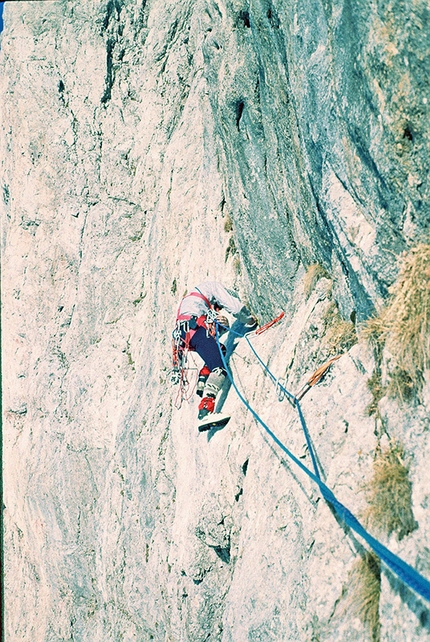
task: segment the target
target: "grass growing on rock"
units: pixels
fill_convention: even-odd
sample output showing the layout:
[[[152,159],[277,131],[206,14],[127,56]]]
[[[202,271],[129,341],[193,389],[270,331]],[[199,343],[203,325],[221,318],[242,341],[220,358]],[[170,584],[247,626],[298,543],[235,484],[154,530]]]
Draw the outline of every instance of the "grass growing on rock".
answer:
[[[304,292],[306,299],[308,299],[314,288],[319,279],[324,278],[330,278],[326,270],[320,264],[316,263],[309,266],[306,270],[306,272],[303,278],[303,286]]]
[[[241,262],[239,257],[238,255],[234,258],[233,263],[233,268],[235,272],[238,276],[240,276],[242,271],[241,264]]]
[[[368,321],[363,329],[363,336],[374,345],[387,348],[397,364],[391,375],[392,381],[389,392],[403,400],[409,400],[422,389],[424,370],[430,367],[430,245],[422,243],[402,256],[398,279],[390,289],[389,300],[379,314]]]
[[[394,442],[384,449],[378,448],[373,464],[373,474],[371,479],[365,486],[368,506],[363,515],[367,524],[376,530],[389,536],[394,532],[399,540],[417,528],[412,509],[412,494],[411,483],[409,479],[409,469],[407,465],[403,446],[399,442]]]
[[[237,248],[233,237],[230,237],[228,245],[225,252],[225,262],[227,262],[228,258],[237,254]]]
[[[358,341],[355,326],[352,322],[344,320],[340,314],[336,303],[332,302],[329,306],[323,318],[325,330],[324,342],[328,349],[330,355],[346,351],[352,347]]]
[[[372,552],[366,552],[355,564],[350,574],[349,595],[348,605],[354,615],[368,628],[372,642],[379,642],[380,638],[380,628],[379,607],[381,588],[381,580],[380,559]]]
[[[224,222],[224,231],[227,233],[232,232],[233,228],[233,222],[229,214],[226,214]]]
[[[366,409],[366,413],[370,416],[374,415],[378,417],[379,413],[378,405],[380,400],[384,397],[387,391],[387,387],[382,385],[382,380],[381,373],[379,369],[375,369],[372,375],[367,381],[367,386],[372,395],[372,399],[370,403]]]
[[[416,389],[416,384],[408,372],[402,368],[396,366],[390,374],[387,389],[387,393],[390,398],[395,398],[404,403],[407,403],[412,401],[415,395]]]

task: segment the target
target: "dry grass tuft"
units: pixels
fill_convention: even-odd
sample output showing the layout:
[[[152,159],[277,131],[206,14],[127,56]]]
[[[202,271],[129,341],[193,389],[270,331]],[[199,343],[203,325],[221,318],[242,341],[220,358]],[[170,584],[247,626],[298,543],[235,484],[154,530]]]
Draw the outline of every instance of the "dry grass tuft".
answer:
[[[229,214],[226,214],[224,224],[224,231],[227,233],[231,232],[233,229],[233,223],[232,219]]]
[[[360,337],[369,342],[372,346],[376,348],[380,348],[383,346],[384,340],[383,338],[385,325],[384,324],[383,313],[369,319],[361,326],[360,331]]]
[[[408,372],[400,367],[396,366],[389,376],[389,382],[387,388],[388,397],[398,399],[404,403],[411,402],[413,399],[417,391],[417,387],[414,381]]]
[[[324,340],[329,350],[329,354],[337,354],[346,351],[354,345],[358,341],[355,326],[352,322],[346,321],[341,317],[336,303],[332,302],[328,308],[323,318],[325,329],[325,335]]]
[[[228,245],[225,252],[225,262],[227,262],[227,261],[230,256],[234,256],[237,252],[237,248],[233,237],[230,237]]]
[[[379,642],[380,638],[380,630],[379,607],[381,588],[381,579],[380,560],[373,552],[366,552],[362,558],[360,558],[353,568],[350,574],[349,595],[349,605],[354,615],[360,619],[362,623],[368,627],[372,642]]]
[[[421,389],[424,370],[430,367],[430,245],[423,242],[402,257],[400,273],[396,282],[390,289],[390,297],[387,304],[377,317],[369,320],[363,330],[363,336],[372,342],[381,345],[385,345],[396,360],[399,370],[408,375],[412,384],[412,395]]]
[[[240,276],[242,272],[241,261],[239,255],[236,255],[233,261],[233,268],[235,272],[238,276]]]
[[[389,535],[394,532],[399,540],[417,528],[412,509],[412,500],[411,483],[408,476],[409,470],[405,461],[405,453],[402,445],[398,443],[392,443],[389,447],[383,450],[379,448],[373,464],[373,477],[365,487],[369,507],[364,512],[363,517],[368,525],[378,531]]]
[[[306,299],[309,297],[319,279],[324,278],[330,278],[326,270],[319,264],[315,262],[315,264],[310,265],[307,269],[303,279],[303,286]]]
[[[387,392],[387,387],[382,385],[381,373],[379,369],[376,369],[373,373],[371,377],[367,381],[367,386],[370,391],[372,395],[372,400],[370,404],[366,407],[366,413],[370,416],[374,415],[379,417],[379,412],[378,407],[379,401],[384,397]]]

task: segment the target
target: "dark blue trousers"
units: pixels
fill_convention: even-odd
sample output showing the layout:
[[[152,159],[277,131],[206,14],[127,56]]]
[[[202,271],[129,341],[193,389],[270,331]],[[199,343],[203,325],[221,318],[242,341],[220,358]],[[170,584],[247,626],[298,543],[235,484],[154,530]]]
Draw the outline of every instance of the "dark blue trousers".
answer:
[[[202,327],[199,327],[191,339],[190,343],[190,347],[197,352],[209,369],[211,371],[217,368],[225,369],[224,368],[219,349],[215,338],[211,336],[207,336],[206,328]]]

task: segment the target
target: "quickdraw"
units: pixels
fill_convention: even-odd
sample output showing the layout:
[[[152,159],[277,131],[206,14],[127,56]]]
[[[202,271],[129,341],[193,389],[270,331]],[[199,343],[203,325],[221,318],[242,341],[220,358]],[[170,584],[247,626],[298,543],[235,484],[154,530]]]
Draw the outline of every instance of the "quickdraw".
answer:
[[[214,324],[217,319],[218,312],[213,307],[209,309],[206,316],[206,322],[209,326],[209,324]]]
[[[278,322],[284,317],[285,313],[282,311],[278,316],[262,326],[258,327],[255,331],[256,336],[257,335],[261,334]]]
[[[276,381],[276,392],[278,399],[279,403],[283,401],[286,395],[285,394],[286,379],[278,378]]]
[[[334,362],[339,359],[343,355],[340,354],[330,359],[321,366],[311,375],[307,381],[297,393],[296,392],[295,399],[299,402],[307,392],[315,385],[320,381],[332,364]]]

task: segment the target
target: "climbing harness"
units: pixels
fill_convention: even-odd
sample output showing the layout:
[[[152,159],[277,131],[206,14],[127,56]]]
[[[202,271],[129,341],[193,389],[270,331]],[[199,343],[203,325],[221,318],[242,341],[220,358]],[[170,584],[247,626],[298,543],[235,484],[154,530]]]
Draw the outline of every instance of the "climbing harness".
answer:
[[[336,498],[334,494],[321,478],[314,450],[298,398],[287,390],[279,378],[277,379],[261,359],[247,336],[245,338],[253,353],[280,390],[290,399],[294,400],[294,405],[297,410],[313,465],[314,472],[302,463],[282,442],[249,404],[237,386],[232,376],[225,357],[220,346],[218,328],[216,323],[216,338],[225,370],[231,383],[239,398],[252,415],[284,453],[311,479],[317,484],[323,497],[333,508],[338,517],[366,541],[380,559],[406,584],[426,600],[430,601],[430,582],[371,535],[367,531],[350,511]],[[241,335],[230,329],[234,334]],[[321,377],[312,384],[316,383]]]

